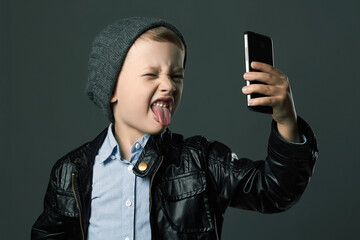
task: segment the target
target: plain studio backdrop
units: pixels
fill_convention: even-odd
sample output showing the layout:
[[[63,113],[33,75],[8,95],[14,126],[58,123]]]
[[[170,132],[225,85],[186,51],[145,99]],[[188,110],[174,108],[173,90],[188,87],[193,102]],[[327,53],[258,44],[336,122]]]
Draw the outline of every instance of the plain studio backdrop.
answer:
[[[144,0],[74,1],[39,0],[35,1],[0,1],[1,42],[0,129],[1,142],[0,149],[1,216],[0,221],[1,239],[29,239],[31,226],[41,212],[51,167],[58,158],[96,136],[108,123],[101,113],[85,96],[84,89],[87,77],[87,62],[92,40],[103,27],[119,18],[133,16],[153,16],[166,19],[176,25],[184,34],[188,47],[187,63],[182,102],[170,128],[187,136],[198,134],[226,143],[239,156],[260,159],[265,158],[271,116],[248,111],[245,105],[246,99],[242,93],[244,65],[243,32],[249,30],[269,35],[273,38],[275,53],[275,66],[288,75],[292,88],[298,114],[308,121],[318,137],[320,153],[314,174],[307,189],[298,203],[285,213],[267,215],[233,208],[227,209],[223,230],[223,239],[291,239],[359,239],[360,211],[359,104],[360,4],[359,0],[327,1],[264,0],[204,1],[148,1]]]

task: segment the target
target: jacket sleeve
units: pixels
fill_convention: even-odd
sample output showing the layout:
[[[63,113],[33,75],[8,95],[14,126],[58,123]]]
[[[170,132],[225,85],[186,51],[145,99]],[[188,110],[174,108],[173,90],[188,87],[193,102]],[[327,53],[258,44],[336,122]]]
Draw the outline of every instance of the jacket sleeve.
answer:
[[[71,177],[72,167],[66,163],[61,164],[56,164],[52,170],[51,176],[45,196],[43,211],[32,227],[31,232],[31,240],[38,240],[43,239],[52,240],[58,240],[81,239],[76,229],[78,229],[79,221],[78,215],[75,204],[71,186]]]
[[[301,144],[290,143],[281,138],[278,133],[276,127],[276,123],[273,121],[268,147],[268,155],[265,160],[255,161],[245,158],[239,158],[227,147],[217,142],[210,143],[208,154],[208,163],[210,175],[214,184],[215,191],[217,194],[217,202],[221,204],[223,213],[228,206],[258,211],[264,213],[272,213],[284,211],[289,208],[299,200],[307,185],[313,171],[315,161],[317,158],[318,151],[316,139],[309,125],[299,117],[298,120],[299,131],[302,136],[305,136],[305,143]]]

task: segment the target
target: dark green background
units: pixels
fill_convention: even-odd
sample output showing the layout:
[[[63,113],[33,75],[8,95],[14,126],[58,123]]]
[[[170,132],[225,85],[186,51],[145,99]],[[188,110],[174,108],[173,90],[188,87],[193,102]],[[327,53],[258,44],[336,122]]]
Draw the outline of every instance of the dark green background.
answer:
[[[96,136],[108,124],[105,118],[87,99],[83,93],[87,75],[87,61],[92,39],[103,27],[119,18],[138,15],[164,18],[174,23],[183,32],[188,45],[188,58],[182,103],[170,128],[187,136],[201,134],[229,145],[238,155],[258,159],[266,156],[266,145],[270,127],[270,116],[249,112],[245,106],[245,98],[242,93],[244,65],[243,48],[243,31],[250,30],[273,36],[275,52],[275,65],[289,76],[298,113],[310,123],[318,137],[320,153],[313,178],[299,203],[285,213],[269,215],[229,208],[225,216],[223,239],[355,239],[359,237],[360,193],[359,163],[360,131],[359,85],[360,4],[359,0],[325,1],[265,0],[240,1],[147,1],[143,0],[113,1],[0,1],[1,42],[0,129],[1,142],[0,151],[1,215],[0,219],[1,239],[29,239],[31,225],[40,213],[51,167],[56,160],[64,154]]]

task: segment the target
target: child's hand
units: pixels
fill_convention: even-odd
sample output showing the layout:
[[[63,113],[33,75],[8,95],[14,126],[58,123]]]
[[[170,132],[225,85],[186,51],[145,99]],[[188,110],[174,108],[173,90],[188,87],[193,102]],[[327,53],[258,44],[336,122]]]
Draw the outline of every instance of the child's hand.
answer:
[[[244,79],[250,81],[259,81],[266,84],[254,84],[243,87],[242,91],[245,94],[259,93],[267,96],[252,99],[248,102],[250,106],[257,106],[261,105],[266,106],[271,106],[273,109],[272,117],[277,123],[279,133],[286,140],[294,142],[299,142],[299,136],[297,126],[297,117],[290,87],[287,76],[285,75],[277,69],[268,64],[257,62],[252,62],[251,67],[262,72],[248,72],[244,74]]]

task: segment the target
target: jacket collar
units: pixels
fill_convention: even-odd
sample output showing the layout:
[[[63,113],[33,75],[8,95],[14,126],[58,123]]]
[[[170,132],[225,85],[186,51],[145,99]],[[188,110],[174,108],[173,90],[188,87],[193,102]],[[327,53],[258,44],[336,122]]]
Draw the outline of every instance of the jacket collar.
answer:
[[[163,132],[157,135],[151,135],[137,162],[133,168],[133,172],[138,176],[143,178],[147,176],[152,173],[156,169],[157,169],[161,162],[161,157],[164,153],[165,146],[168,141],[171,137],[171,131],[166,128]]]

